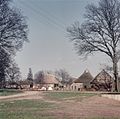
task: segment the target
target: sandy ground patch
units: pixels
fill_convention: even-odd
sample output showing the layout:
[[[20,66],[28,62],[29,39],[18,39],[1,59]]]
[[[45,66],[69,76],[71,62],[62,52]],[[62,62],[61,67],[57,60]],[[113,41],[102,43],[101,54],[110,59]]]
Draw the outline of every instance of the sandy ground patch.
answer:
[[[12,100],[25,99],[42,99],[42,93],[39,91],[25,91],[22,93],[17,94],[13,95],[5,96],[0,96],[0,100]]]

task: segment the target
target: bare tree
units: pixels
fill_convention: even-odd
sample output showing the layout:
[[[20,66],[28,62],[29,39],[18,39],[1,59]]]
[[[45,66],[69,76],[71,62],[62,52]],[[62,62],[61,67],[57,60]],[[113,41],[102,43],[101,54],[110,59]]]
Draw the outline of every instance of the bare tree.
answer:
[[[5,80],[6,72],[7,69],[10,65],[10,57],[6,52],[5,53],[3,49],[0,49],[0,88],[5,88],[6,86]]]
[[[11,0],[0,0],[0,47],[5,51],[10,54],[15,54],[17,50],[21,49],[24,42],[25,41],[27,41],[27,31],[28,31],[26,23],[25,18],[18,9],[14,8],[9,5]]]
[[[103,69],[113,75],[113,67],[111,65],[103,64],[102,63],[100,70],[104,70]]]
[[[8,87],[11,88],[16,88],[21,87],[19,83],[17,82],[19,82],[21,78],[21,74],[20,70],[18,66],[15,62],[14,60],[11,60],[9,65],[10,66],[6,68],[5,75],[5,85],[8,86],[5,88],[9,88]]]
[[[34,81],[36,84],[40,84],[43,83],[44,77],[44,71],[40,71],[36,73],[34,77]]]
[[[62,84],[66,85],[71,83],[73,78],[72,78],[68,72],[64,69],[58,69],[60,70],[56,70],[55,73],[55,74],[57,78]]]
[[[16,61],[12,61],[9,67],[6,72],[7,74],[8,80],[12,82],[15,82],[21,79],[21,74],[20,70],[18,66],[15,62]]]
[[[9,62],[14,55],[15,57],[16,52],[22,48],[24,42],[27,41],[28,41],[27,36],[28,31],[28,27],[26,23],[25,17],[23,16],[19,10],[10,5],[10,2],[13,0],[0,0],[0,52],[2,52],[2,54],[0,56],[0,80],[5,80],[6,69],[9,68]],[[3,61],[3,59],[4,59],[6,60]],[[7,65],[4,65],[5,63]],[[4,61],[4,64],[3,63]]]
[[[100,0],[98,6],[93,4],[89,5],[86,7],[85,22],[80,26],[78,22],[73,24],[72,26],[67,29],[68,32],[75,45],[75,47],[77,50],[79,55],[81,55],[86,56],[90,54],[98,51],[103,53],[110,57],[111,60],[113,65],[114,79],[114,83],[115,91],[118,91],[118,63],[119,57],[120,55],[118,55],[120,50],[120,46],[119,48],[120,42],[120,2],[117,0]]]

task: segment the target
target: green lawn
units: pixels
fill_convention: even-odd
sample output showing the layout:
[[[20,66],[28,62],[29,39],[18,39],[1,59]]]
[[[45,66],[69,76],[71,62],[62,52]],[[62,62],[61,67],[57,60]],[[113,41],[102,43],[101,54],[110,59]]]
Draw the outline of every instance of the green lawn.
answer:
[[[90,97],[96,95],[95,93],[88,93],[74,92],[45,92],[45,94],[48,98],[53,99],[61,100],[65,100],[72,99],[70,100],[74,99],[78,99]]]
[[[99,118],[101,117],[95,117],[97,118],[89,118],[92,119],[120,119],[120,118],[108,117],[110,118],[104,117]]]
[[[72,92],[44,92],[43,91],[44,95],[43,99],[38,99],[34,100],[30,99],[19,100],[9,101],[0,101],[0,119],[83,119],[79,117],[74,118],[69,114],[70,115],[66,115],[67,113],[64,115],[63,111],[62,113],[57,112],[57,110],[63,110],[63,108],[67,109],[64,106],[65,103],[66,105],[66,100],[73,100],[72,104],[73,103],[77,100],[77,101],[83,99],[88,98],[97,94],[92,93],[88,93]],[[85,119],[118,119],[120,118],[115,118],[109,117],[111,118],[105,117],[96,117],[94,118],[82,118]],[[69,103],[71,102],[67,102],[67,105],[71,104]],[[61,103],[56,103],[56,102],[60,102]],[[62,117],[59,116],[62,114]],[[61,105],[62,103],[63,105]],[[72,108],[71,106],[70,108]]]
[[[14,89],[0,89],[0,96],[6,96],[15,94],[22,93],[22,91]]]
[[[19,100],[15,101],[9,101],[5,102],[7,101],[0,102],[0,119],[62,119],[49,113],[50,110],[57,108],[57,107],[58,106],[53,103],[46,102],[42,100]],[[92,119],[119,119],[117,118],[104,118],[100,117],[102,118],[89,118]],[[74,118],[66,117],[61,118],[64,119],[72,119]],[[82,119],[80,118],[75,118],[78,119]],[[86,119],[88,119],[87,117]]]
[[[58,105],[54,104],[55,103],[46,102],[42,100],[18,100],[16,101],[6,101],[0,102],[0,119],[75,119],[72,117],[68,117],[66,116],[62,118],[60,118],[54,115],[53,115],[48,111],[58,108]],[[100,117],[102,118],[98,117],[100,118],[95,117],[97,118],[90,118],[91,119],[120,119],[118,118],[106,118]],[[80,118],[74,118],[77,119],[82,119]],[[89,119],[89,118],[85,118],[88,119]]]
[[[54,116],[52,116],[48,113],[46,112],[49,111],[51,109],[55,108],[55,105],[52,103],[45,102],[41,100],[18,100],[20,101],[16,100],[18,101],[8,101],[0,102],[0,119],[54,119]]]

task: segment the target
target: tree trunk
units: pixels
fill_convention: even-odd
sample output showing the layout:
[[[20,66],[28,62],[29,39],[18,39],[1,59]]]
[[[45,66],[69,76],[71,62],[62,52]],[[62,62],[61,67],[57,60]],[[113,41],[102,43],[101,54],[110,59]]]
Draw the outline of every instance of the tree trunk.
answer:
[[[118,92],[118,72],[117,59],[118,58],[114,57],[113,62],[113,67],[114,79],[114,91],[117,92]]]

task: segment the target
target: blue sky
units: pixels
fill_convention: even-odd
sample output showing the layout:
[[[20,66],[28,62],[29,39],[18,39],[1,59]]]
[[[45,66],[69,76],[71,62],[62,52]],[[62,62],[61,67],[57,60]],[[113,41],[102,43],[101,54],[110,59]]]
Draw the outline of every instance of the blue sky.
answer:
[[[110,62],[108,58],[103,55],[104,54],[97,53],[93,56],[88,57],[88,59],[84,61],[79,59],[81,58],[76,54],[76,52],[72,43],[67,36],[66,28],[72,24],[76,21],[79,21],[81,24],[84,20],[83,14],[85,13],[85,7],[88,3],[92,3],[91,2],[96,4],[98,0],[14,0],[14,5],[18,8],[23,12],[23,15],[27,16],[27,20],[29,28],[29,36],[30,43],[25,43],[23,48],[21,52],[17,53],[16,60],[21,70],[24,79],[27,75],[29,67],[30,69],[31,67],[34,74],[38,71],[41,70],[51,70],[53,71],[57,69],[64,68],[73,76],[76,77],[80,76],[82,72],[86,69],[89,69],[90,71],[93,75],[94,76],[99,72],[102,67],[101,65],[107,62],[109,63]]]

